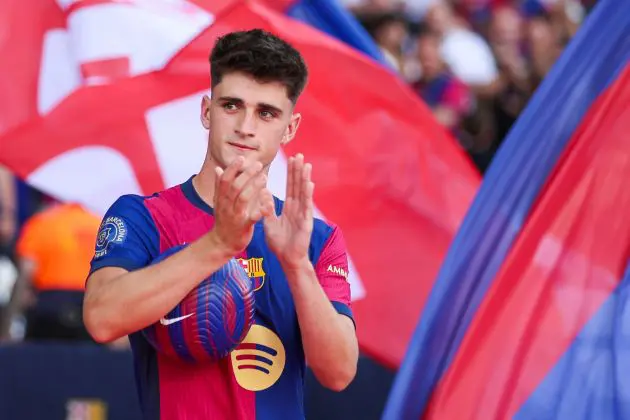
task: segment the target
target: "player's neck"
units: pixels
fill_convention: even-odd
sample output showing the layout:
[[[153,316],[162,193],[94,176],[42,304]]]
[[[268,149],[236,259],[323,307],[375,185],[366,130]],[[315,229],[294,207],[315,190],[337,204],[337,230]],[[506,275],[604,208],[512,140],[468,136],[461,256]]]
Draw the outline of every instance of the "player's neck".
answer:
[[[216,174],[213,167],[209,167],[209,165],[204,165],[198,174],[193,178],[192,183],[195,190],[201,199],[207,204],[212,208],[214,203],[213,204],[215,186]]]

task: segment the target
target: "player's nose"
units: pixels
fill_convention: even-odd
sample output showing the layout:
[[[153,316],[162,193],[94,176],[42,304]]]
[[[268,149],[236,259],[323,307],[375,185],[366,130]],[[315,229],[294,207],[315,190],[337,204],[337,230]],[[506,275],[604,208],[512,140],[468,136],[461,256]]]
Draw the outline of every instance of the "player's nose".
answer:
[[[253,137],[256,131],[257,121],[254,112],[249,111],[242,113],[236,126],[235,130],[237,134],[243,137]]]

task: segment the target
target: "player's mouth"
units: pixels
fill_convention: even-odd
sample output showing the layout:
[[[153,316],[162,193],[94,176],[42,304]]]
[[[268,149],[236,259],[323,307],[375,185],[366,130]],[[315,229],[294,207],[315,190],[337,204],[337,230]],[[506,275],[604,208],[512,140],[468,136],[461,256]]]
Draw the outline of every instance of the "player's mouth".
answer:
[[[228,142],[229,145],[234,147],[240,150],[247,151],[256,151],[257,149],[258,148],[238,143],[232,142]]]

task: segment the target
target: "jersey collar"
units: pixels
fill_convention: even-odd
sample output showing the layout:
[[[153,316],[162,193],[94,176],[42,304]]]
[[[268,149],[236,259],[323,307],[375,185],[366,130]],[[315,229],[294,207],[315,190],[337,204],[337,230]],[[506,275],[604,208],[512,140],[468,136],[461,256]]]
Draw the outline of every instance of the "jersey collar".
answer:
[[[181,189],[184,195],[188,201],[196,207],[209,214],[213,216],[213,209],[203,200],[195,189],[192,181],[195,175],[192,175],[185,183],[181,184]]]

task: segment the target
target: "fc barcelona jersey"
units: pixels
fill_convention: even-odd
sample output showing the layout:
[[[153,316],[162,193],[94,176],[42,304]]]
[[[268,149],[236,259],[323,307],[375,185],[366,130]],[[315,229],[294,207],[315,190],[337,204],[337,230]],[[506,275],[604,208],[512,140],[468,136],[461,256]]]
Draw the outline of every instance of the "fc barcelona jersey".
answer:
[[[305,359],[296,312],[290,289],[278,260],[265,244],[262,222],[255,225],[252,241],[238,259],[247,271],[255,290],[255,322],[243,341],[229,356],[213,364],[196,365],[172,359],[158,353],[152,348],[140,332],[131,335],[130,340],[134,357],[136,379],[144,420],[207,419],[304,419],[304,387]],[[107,266],[121,267],[129,271],[145,267],[161,253],[172,247],[195,241],[213,227],[213,211],[197,194],[190,178],[187,182],[148,197],[129,195],[122,196],[111,206],[102,221],[91,266],[91,272]],[[309,250],[309,256],[323,289],[338,312],[351,318],[347,255],[342,233],[337,227],[316,218]],[[264,352],[265,364],[255,367],[244,354]],[[276,210],[280,215],[283,203],[275,198]]]

